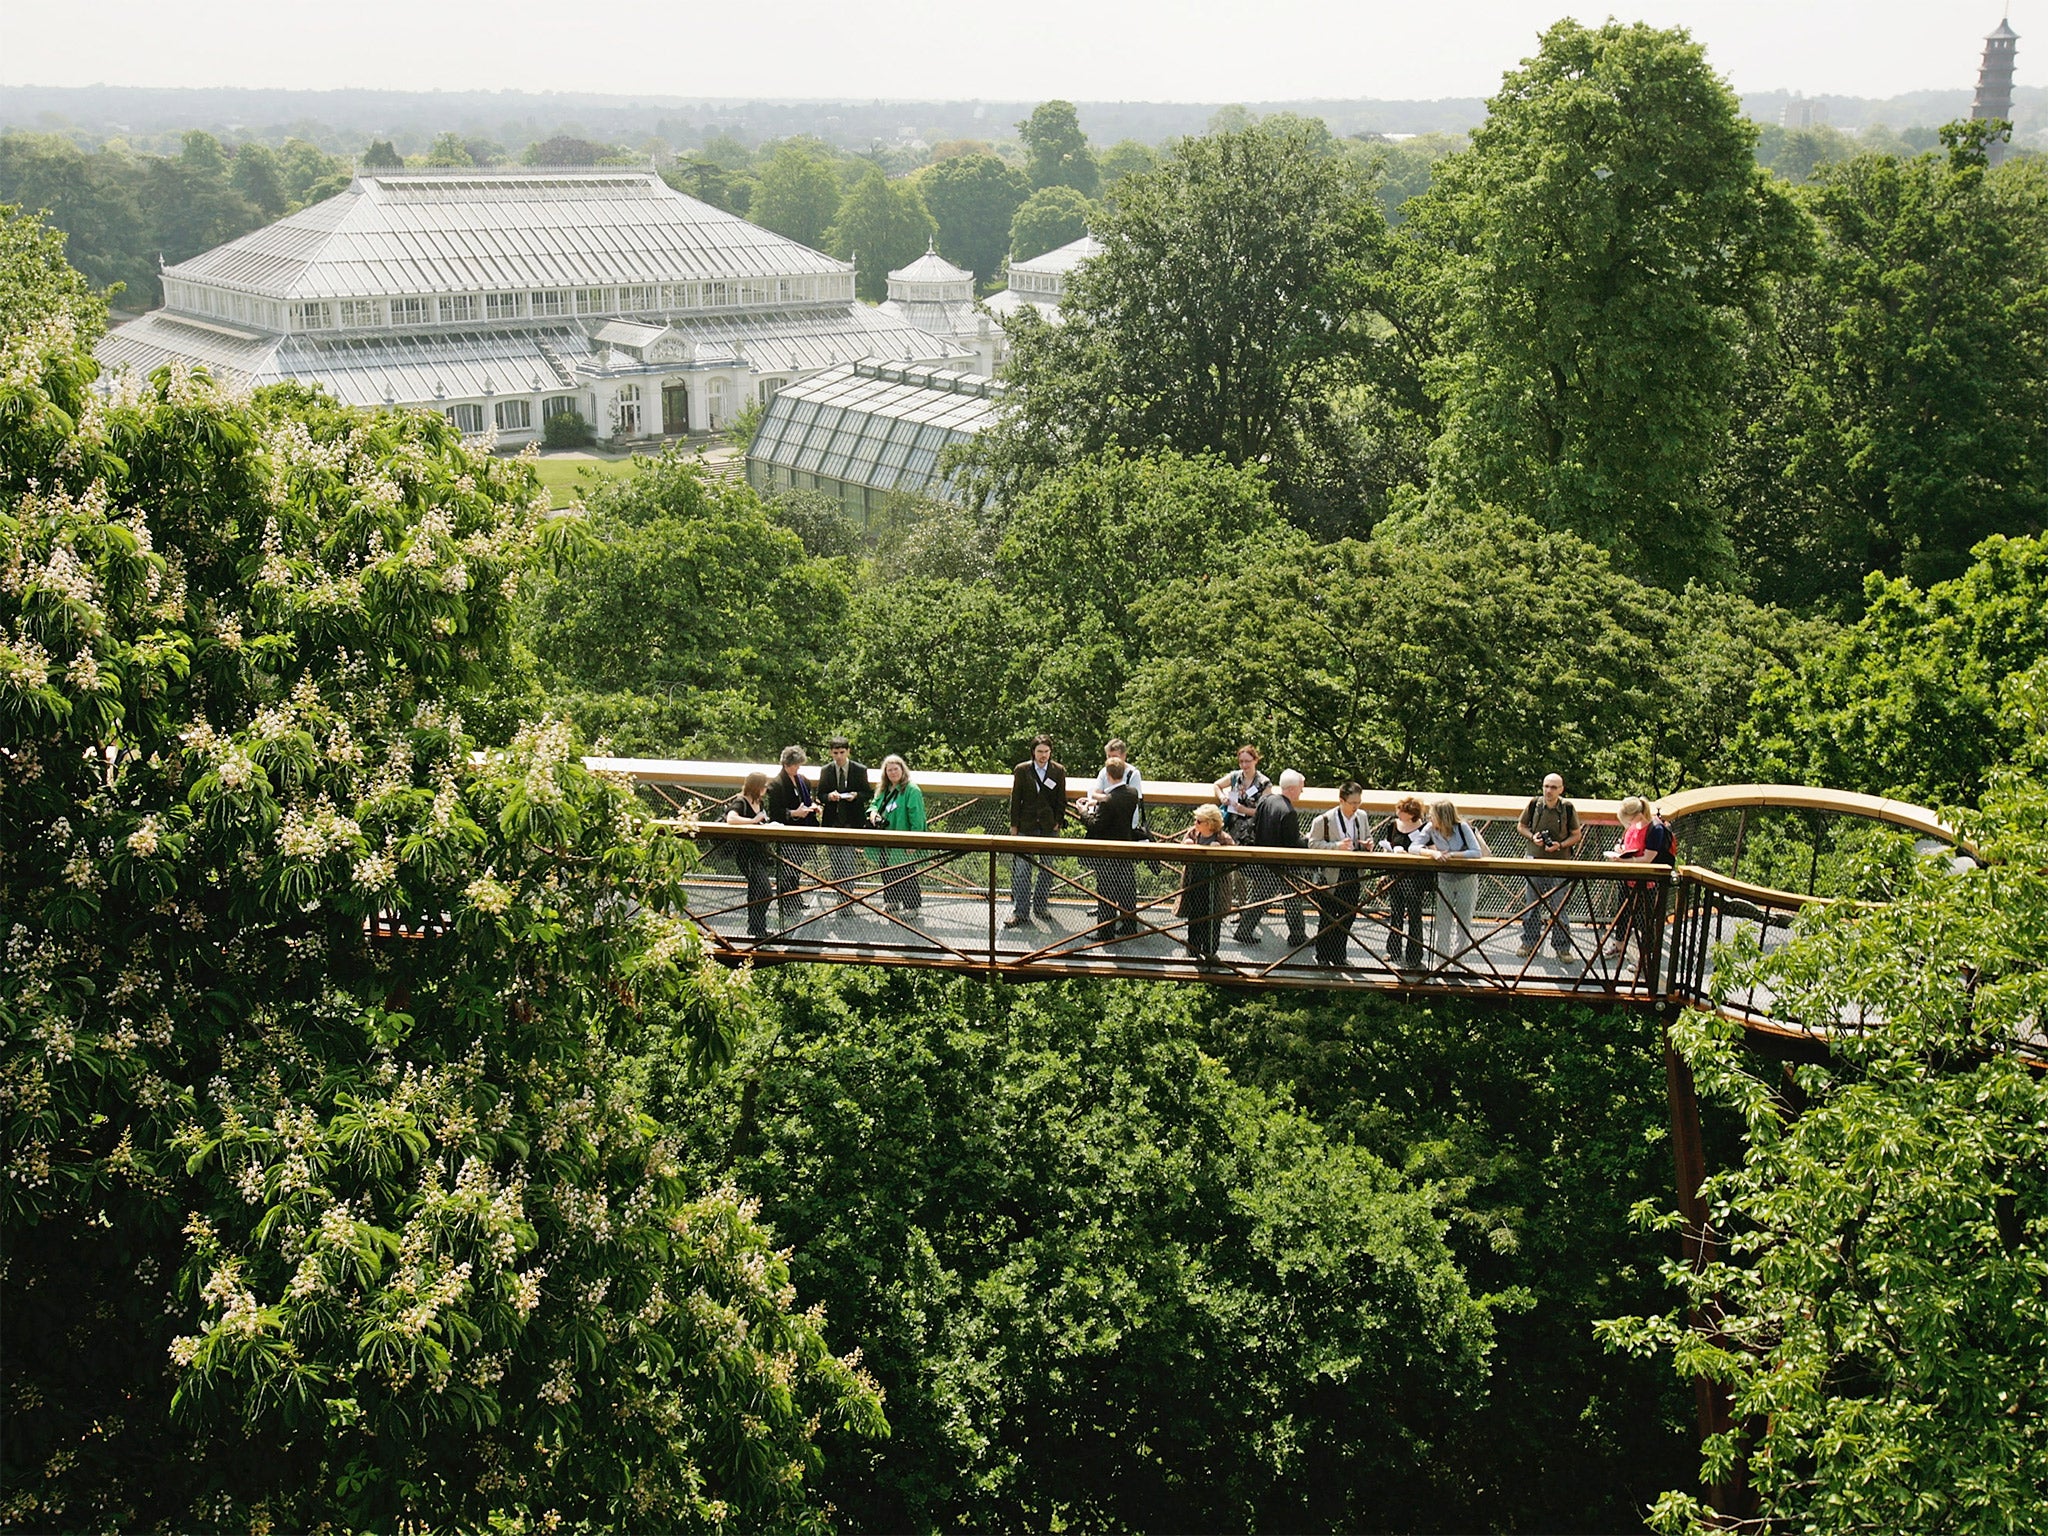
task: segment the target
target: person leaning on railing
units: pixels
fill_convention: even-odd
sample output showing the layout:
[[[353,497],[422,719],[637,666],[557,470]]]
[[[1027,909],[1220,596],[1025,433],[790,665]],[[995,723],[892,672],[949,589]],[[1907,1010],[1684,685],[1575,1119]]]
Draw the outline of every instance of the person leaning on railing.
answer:
[[[1675,862],[1676,838],[1668,824],[1654,814],[1647,800],[1633,795],[1622,800],[1617,815],[1624,829],[1621,842],[1605,856],[1617,862],[1673,866]],[[1656,887],[1650,882],[1631,880],[1623,883],[1608,952],[1617,957],[1625,955],[1631,942],[1640,941],[1654,911]]]
[[[1239,915],[1235,936],[1242,945],[1260,943],[1258,929],[1268,909],[1283,905],[1288,925],[1288,942],[1296,950],[1307,944],[1301,895],[1293,887],[1293,869],[1260,862],[1251,873],[1252,900]],[[1280,774],[1276,793],[1261,797],[1255,814],[1252,841],[1255,847],[1300,849],[1303,844],[1297,805],[1306,783],[1301,773],[1289,768]],[[1291,888],[1283,901],[1278,897],[1283,885]]]
[[[1360,871],[1354,864],[1318,870],[1315,897],[1319,913],[1315,950],[1317,964],[1338,968],[1346,964],[1349,934],[1357,915],[1360,897]],[[1371,841],[1359,811],[1364,787],[1355,780],[1346,780],[1338,789],[1338,806],[1319,814],[1312,822],[1307,845],[1341,852],[1364,851]]]
[[[747,892],[746,912],[748,936],[756,938],[768,937],[767,910],[774,888],[775,853],[772,846],[748,840],[737,840],[734,852],[737,868],[745,879]],[[757,770],[748,774],[739,792],[726,803],[725,824],[758,826],[771,820],[763,803],[768,785],[768,774]]]
[[[1186,867],[1176,913],[1186,922],[1186,948],[1189,955],[1203,965],[1217,962],[1223,916],[1228,908],[1230,867],[1220,861],[1190,861]],[[1193,824],[1175,840],[1199,847],[1235,847],[1235,841],[1225,828],[1224,813],[1215,805],[1202,805],[1193,812]]]
[[[812,828],[819,826],[820,806],[802,770],[807,760],[803,747],[794,745],[784,748],[780,755],[780,770],[769,784],[765,799],[766,816],[772,822],[795,827]],[[807,850],[798,845],[777,850],[776,881],[781,916],[785,926],[806,904],[799,893]]]
[[[1402,968],[1421,968],[1427,964],[1423,934],[1423,910],[1432,880],[1421,873],[1397,873],[1389,878],[1386,888],[1389,901],[1387,959]],[[1392,816],[1375,828],[1372,837],[1374,847],[1380,852],[1399,853],[1421,852],[1425,831],[1423,803],[1411,794],[1398,800]]]
[[[1136,861],[1125,859],[1089,860],[1098,895],[1094,912],[1095,924],[1120,937],[1137,934]],[[1087,831],[1088,840],[1130,842],[1142,840],[1141,804],[1136,789],[1128,781],[1126,764],[1113,757],[1105,769],[1108,790],[1099,800]]]
[[[1439,963],[1445,963],[1477,946],[1472,927],[1479,885],[1477,874],[1437,875],[1432,941]],[[1488,856],[1488,846],[1471,822],[1461,819],[1453,802],[1446,797],[1429,802],[1429,817],[1420,846],[1439,862],[1461,859],[1479,859]]]
[[[881,785],[869,810],[870,824],[889,831],[918,832],[928,830],[923,792],[912,778],[904,758],[893,753],[884,758],[881,769]],[[921,910],[921,877],[916,863],[921,855],[917,849],[890,848],[882,850],[880,861],[886,872],[884,884],[884,911]]]

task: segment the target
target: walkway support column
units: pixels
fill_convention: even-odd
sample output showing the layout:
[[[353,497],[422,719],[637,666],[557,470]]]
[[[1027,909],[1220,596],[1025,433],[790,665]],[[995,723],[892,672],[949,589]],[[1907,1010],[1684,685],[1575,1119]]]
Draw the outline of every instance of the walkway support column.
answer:
[[[1716,1247],[1708,1208],[1702,1193],[1706,1177],[1703,1133],[1693,1072],[1672,1043],[1670,1030],[1676,1009],[1668,1006],[1662,1013],[1662,1043],[1679,1209],[1684,1223],[1681,1236],[1681,1258],[1697,1272],[1715,1261]],[[1725,1387],[1701,1377],[1694,1381],[1700,1438],[1729,1433],[1734,1426],[1731,1395]],[[1724,1516],[1742,1520],[1754,1515],[1754,1496],[1747,1483],[1746,1463],[1739,1458],[1731,1480],[1704,1489],[1709,1503]],[[1703,1313],[1694,1311],[1691,1321],[1696,1329],[1711,1325]]]

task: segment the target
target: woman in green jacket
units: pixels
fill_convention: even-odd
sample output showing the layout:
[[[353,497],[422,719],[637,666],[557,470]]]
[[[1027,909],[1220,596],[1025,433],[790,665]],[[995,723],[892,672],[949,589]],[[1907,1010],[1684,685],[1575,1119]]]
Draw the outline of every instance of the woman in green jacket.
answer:
[[[870,806],[869,817],[871,824],[892,831],[926,831],[927,825],[924,796],[912,779],[905,760],[899,754],[889,754],[881,764],[881,783]],[[885,868],[898,867],[900,872],[884,877],[885,910],[921,910],[922,899],[918,860],[926,855],[916,849],[884,849],[880,860]]]

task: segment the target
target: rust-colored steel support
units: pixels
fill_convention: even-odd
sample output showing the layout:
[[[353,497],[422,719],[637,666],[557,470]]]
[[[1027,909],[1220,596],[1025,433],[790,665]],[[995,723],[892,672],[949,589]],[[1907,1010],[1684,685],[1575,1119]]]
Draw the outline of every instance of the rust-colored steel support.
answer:
[[[1714,1263],[1717,1247],[1703,1190],[1706,1167],[1700,1111],[1693,1074],[1670,1040],[1671,1012],[1664,1014],[1663,1049],[1679,1209],[1684,1222],[1681,1238],[1681,1258],[1696,1271]],[[1702,1377],[1694,1379],[1700,1439],[1729,1432],[1734,1426],[1729,1390]],[[1744,1520],[1754,1515],[1755,1501],[1741,1460],[1729,1482],[1709,1486],[1705,1491],[1708,1500],[1722,1516]],[[1695,1328],[1710,1326],[1707,1316],[1695,1311],[1692,1321]]]

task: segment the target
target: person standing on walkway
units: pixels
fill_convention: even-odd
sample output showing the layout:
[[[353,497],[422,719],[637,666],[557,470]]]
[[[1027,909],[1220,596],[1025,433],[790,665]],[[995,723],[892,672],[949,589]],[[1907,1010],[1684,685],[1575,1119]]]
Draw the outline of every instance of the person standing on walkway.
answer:
[[[1228,905],[1229,867],[1222,862],[1207,860],[1187,863],[1177,912],[1186,922],[1186,947],[1188,955],[1204,965],[1216,962],[1223,918]],[[1225,829],[1224,814],[1217,806],[1203,805],[1193,811],[1193,824],[1179,840],[1198,847],[1234,847],[1235,841]]]
[[[1252,902],[1240,915],[1234,935],[1241,944],[1260,943],[1258,929],[1268,909],[1283,905],[1287,921],[1289,945],[1297,950],[1307,943],[1301,895],[1293,887],[1297,871],[1290,866],[1260,863],[1252,873]],[[1298,771],[1290,769],[1280,775],[1275,793],[1261,797],[1254,819],[1253,845],[1262,848],[1303,848],[1303,842],[1297,805],[1306,781]],[[1278,895],[1284,886],[1291,888],[1283,901]]]
[[[1355,865],[1322,868],[1317,872],[1315,900],[1320,914],[1315,944],[1317,964],[1339,968],[1346,963],[1349,934],[1357,915],[1360,898],[1361,870]],[[1338,806],[1313,818],[1307,846],[1341,852],[1366,851],[1369,834],[1360,814],[1363,786],[1349,779],[1338,788]]]
[[[1225,820],[1224,824],[1234,841],[1243,842],[1249,840],[1258,803],[1273,787],[1270,779],[1259,770],[1260,754],[1256,747],[1246,743],[1237,750],[1238,768],[1215,782],[1213,789]]]
[[[1237,769],[1221,778],[1212,786],[1224,817],[1224,825],[1233,842],[1242,845],[1252,842],[1257,805],[1273,789],[1272,781],[1258,769],[1261,755],[1256,747],[1247,743],[1237,750]],[[1248,898],[1249,890],[1246,872],[1238,867],[1231,873],[1231,887],[1237,903],[1242,906]]]
[[[822,825],[841,830],[864,830],[871,789],[869,768],[852,758],[848,738],[834,735],[828,743],[829,760],[820,773],[818,793],[823,805]],[[833,844],[829,853],[833,880],[840,883],[840,900],[852,899],[850,884],[860,873],[861,850],[853,844]]]
[[[735,862],[746,883],[746,924],[749,937],[760,939],[768,937],[767,909],[774,887],[775,852],[772,845],[750,840],[742,840],[735,843]],[[757,770],[748,774],[738,794],[726,803],[725,823],[735,825],[762,825],[769,820],[763,802],[768,785],[768,774]]]
[[[1137,934],[1136,862],[1120,858],[1090,860],[1098,896],[1094,912],[1096,925],[1120,937]],[[1100,800],[1096,816],[1088,827],[1087,838],[1100,842],[1139,842],[1142,822],[1134,813],[1140,804],[1136,790],[1127,780],[1126,764],[1114,757],[1107,766],[1108,791]]]
[[[920,787],[914,782],[903,756],[893,753],[884,758],[881,768],[881,783],[868,813],[871,824],[889,831],[918,832],[927,830],[925,802]],[[916,863],[924,856],[918,849],[884,849],[880,860],[884,868],[898,871],[884,878],[884,910],[921,910],[921,877]]]
[[[1130,790],[1136,802],[1131,814],[1131,827],[1142,828],[1144,820],[1142,775],[1138,768],[1129,762],[1126,742],[1119,738],[1113,738],[1105,744],[1105,762],[1083,802],[1083,810],[1099,813],[1101,806],[1117,783]],[[1117,778],[1112,778],[1111,769],[1121,770]]]
[[[803,771],[807,759],[803,747],[791,745],[780,753],[780,772],[769,782],[764,805],[769,821],[795,827],[818,827],[820,806]],[[806,871],[805,849],[799,845],[778,850],[776,879],[779,909],[784,925],[801,912],[806,904],[799,891]]]
[[[1054,758],[1052,737],[1042,733],[1034,738],[1030,757],[1015,766],[1010,796],[1009,827],[1011,836],[1051,838],[1060,836],[1066,815],[1066,771]],[[1050,896],[1054,877],[1048,858],[1018,854],[1012,856],[1012,912],[1004,926],[1019,927],[1034,917],[1041,923],[1051,923]]]
[[[1571,801],[1564,797],[1565,782],[1557,772],[1545,777],[1540,796],[1529,800],[1516,825],[1521,836],[1531,844],[1531,857],[1549,860],[1573,860],[1586,832]],[[1573,886],[1567,879],[1530,876],[1525,881],[1525,900],[1519,956],[1526,957],[1536,954],[1547,922],[1553,953],[1561,958],[1571,955],[1570,930],[1566,915]]]
[[[1618,819],[1623,830],[1620,842],[1605,855],[1610,861],[1632,864],[1658,862],[1657,853],[1648,846],[1651,818],[1648,803],[1643,797],[1629,796],[1618,807]],[[1609,945],[1609,953],[1616,958],[1626,956],[1631,938],[1637,936],[1645,923],[1654,897],[1654,887],[1646,882],[1633,880],[1619,883],[1617,909]]]
[[[1423,911],[1432,881],[1426,874],[1396,872],[1387,883],[1389,903],[1387,959],[1404,968],[1421,968],[1427,963],[1423,934]],[[1411,794],[1397,801],[1393,815],[1374,830],[1374,845],[1380,852],[1407,853],[1424,851],[1425,811],[1421,801]]]
[[[1477,874],[1438,874],[1432,941],[1440,965],[1478,949],[1478,940],[1472,929],[1479,883]],[[1489,849],[1472,823],[1460,818],[1453,802],[1445,797],[1431,802],[1422,845],[1438,862],[1485,858]]]

